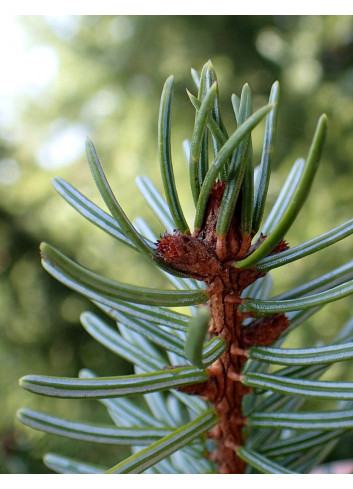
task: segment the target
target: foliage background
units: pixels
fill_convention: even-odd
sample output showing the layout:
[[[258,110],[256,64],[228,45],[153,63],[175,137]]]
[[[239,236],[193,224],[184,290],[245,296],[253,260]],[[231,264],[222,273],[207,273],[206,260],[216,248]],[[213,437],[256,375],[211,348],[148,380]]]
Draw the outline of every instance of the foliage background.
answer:
[[[41,473],[47,471],[40,460],[45,451],[56,451],[97,463],[101,460],[113,464],[123,456],[124,449],[107,446],[95,447],[28,430],[14,420],[15,410],[23,406],[37,408],[71,419],[109,421],[97,402],[42,399],[22,391],[17,385],[18,378],[28,373],[73,376],[85,365],[103,375],[128,372],[129,367],[89,337],[77,322],[81,311],[93,306],[56,282],[41,269],[38,247],[40,241],[48,241],[82,263],[120,281],[159,287],[167,284],[145,261],[85,222],[52,189],[50,179],[56,175],[63,177],[96,202],[101,203],[86,165],[84,150],[85,135],[91,135],[119,200],[130,217],[142,216],[150,220],[157,233],[163,232],[152,219],[134,183],[135,175],[146,174],[161,190],[158,172],[156,130],[160,93],[165,79],[171,72],[175,75],[173,153],[177,181],[188,218],[192,217],[192,202],[187,183],[185,161],[181,147],[182,141],[190,136],[194,114],[185,92],[186,87],[194,91],[190,68],[199,69],[210,57],[217,71],[223,102],[223,113],[229,131],[233,126],[230,98],[248,81],[255,95],[255,109],[266,102],[271,84],[277,78],[281,83],[281,97],[274,173],[270,189],[270,200],[274,200],[292,163],[299,157],[305,157],[319,114],[326,112],[330,121],[328,139],[320,170],[310,197],[288,238],[290,244],[295,245],[352,218],[353,139],[353,16],[129,16],[22,16],[2,20],[2,33],[12,25],[14,38],[2,41],[3,81],[0,85],[0,387],[2,402],[0,421],[0,473]],[[343,264],[352,258],[352,239],[348,239],[333,248],[286,267],[286,274],[274,274],[277,293]],[[352,300],[348,298],[325,308],[290,337],[292,347],[313,345],[317,341],[326,343],[352,314]],[[353,452],[353,442],[348,435],[332,454],[331,459],[349,458]],[[345,362],[331,368],[329,378],[349,379],[352,364]],[[21,44],[23,56],[20,61],[10,53],[13,42]],[[259,130],[255,135],[255,158],[259,155],[262,134]]]

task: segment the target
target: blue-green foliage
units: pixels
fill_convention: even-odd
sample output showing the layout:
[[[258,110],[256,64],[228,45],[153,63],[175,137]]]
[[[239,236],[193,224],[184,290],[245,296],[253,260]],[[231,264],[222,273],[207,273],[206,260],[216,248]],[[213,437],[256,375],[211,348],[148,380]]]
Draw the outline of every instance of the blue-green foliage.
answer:
[[[58,473],[214,473],[217,467],[204,455],[213,448],[204,435],[217,424],[217,417],[210,405],[200,398],[177,391],[177,387],[202,382],[207,379],[207,367],[220,357],[226,346],[220,338],[209,339],[206,333],[207,317],[197,313],[197,305],[207,302],[208,297],[202,284],[167,266],[156,254],[156,236],[141,218],[132,223],[122,210],[107,181],[92,142],[87,140],[87,156],[95,182],[110,212],[106,213],[61,178],[53,183],[60,195],[84,217],[116,239],[146,257],[170,280],[171,290],[159,290],[124,284],[104,278],[78,264],[47,244],[41,245],[42,263],[46,270],[64,284],[88,298],[110,319],[109,324],[98,314],[87,312],[81,315],[82,326],[98,342],[133,365],[134,374],[102,379],[86,368],[74,379],[30,375],[21,379],[20,384],[29,391],[44,395],[71,398],[97,398],[106,408],[113,422],[108,426],[75,422],[27,409],[19,410],[18,417],[23,423],[42,431],[88,442],[131,445],[131,456],[112,467],[100,467],[55,454],[45,454],[44,463]],[[353,355],[353,321],[348,323],[329,346],[292,350],[280,348],[287,335],[323,306],[353,292],[353,273],[352,262],[270,300],[272,282],[270,273],[244,290],[242,307],[260,316],[277,312],[286,312],[291,324],[272,347],[250,347],[242,376],[242,383],[253,388],[244,398],[243,411],[247,418],[245,446],[237,450],[238,456],[248,462],[248,472],[277,473],[305,473],[321,462],[345,432],[353,427],[353,383],[319,381],[333,362],[349,360]],[[201,228],[210,190],[219,176],[227,182],[217,228],[221,236],[226,233],[238,198],[242,198],[242,226],[245,234],[270,234],[256,250],[236,266],[249,266],[268,271],[318,251],[352,234],[353,228],[350,221],[325,234],[279,254],[267,256],[284,236],[298,214],[317,170],[326,130],[326,116],[320,118],[307,159],[296,161],[267,219],[262,223],[272,162],[278,110],[278,81],[273,86],[268,105],[252,114],[251,92],[246,84],[240,99],[234,95],[232,99],[238,127],[229,137],[221,119],[217,80],[212,64],[207,62],[199,78],[194,69],[192,73],[198,89],[198,97],[188,94],[196,110],[195,127],[190,143],[184,145],[189,162],[191,187],[196,209],[195,228]],[[168,77],[163,91],[159,121],[159,148],[162,178],[166,201],[146,177],[137,177],[138,188],[161,223],[162,230],[187,232],[189,228],[182,210],[175,185],[171,157],[171,106],[173,78]],[[254,173],[251,148],[251,130],[265,118],[266,124],[260,169]],[[312,397],[321,399],[322,412],[302,412],[303,402]],[[206,152],[208,136],[213,140],[213,157]],[[326,409],[325,399],[335,400],[336,408]]]

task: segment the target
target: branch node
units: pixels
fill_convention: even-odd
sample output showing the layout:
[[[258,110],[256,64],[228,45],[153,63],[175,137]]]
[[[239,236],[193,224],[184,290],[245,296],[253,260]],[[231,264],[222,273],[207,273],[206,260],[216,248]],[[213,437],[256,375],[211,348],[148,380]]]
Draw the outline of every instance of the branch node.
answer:
[[[228,440],[226,440],[224,444],[225,444],[226,447],[231,449],[235,451],[239,449],[241,447],[235,443]]]
[[[229,294],[227,294],[224,299],[225,301],[226,302],[236,304],[244,304],[245,300],[237,295]]]
[[[231,347],[230,352],[233,355],[237,356],[241,356],[248,357],[248,353],[247,350],[242,349],[237,346],[234,345],[234,343]]]
[[[236,382],[241,382],[243,377],[242,375],[232,370],[229,370],[227,373],[227,377],[231,380],[235,381]]]
[[[216,439],[220,438],[222,433],[220,428],[219,425],[216,425],[211,431],[207,433],[207,438],[212,438]]]
[[[223,373],[223,366],[220,360],[219,359],[211,365],[207,370],[211,378],[212,377],[216,377]]]

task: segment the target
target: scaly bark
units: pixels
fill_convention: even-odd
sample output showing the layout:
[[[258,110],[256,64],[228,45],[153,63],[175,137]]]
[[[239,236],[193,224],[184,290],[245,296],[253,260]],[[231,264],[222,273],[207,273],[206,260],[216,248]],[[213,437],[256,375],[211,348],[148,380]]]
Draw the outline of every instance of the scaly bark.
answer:
[[[206,282],[211,318],[208,331],[211,336],[219,336],[225,340],[227,348],[220,358],[208,368],[209,378],[206,382],[182,388],[184,392],[199,395],[211,403],[218,416],[219,421],[217,425],[208,435],[214,439],[216,448],[210,456],[217,464],[218,472],[236,474],[245,473],[246,463],[236,455],[235,449],[244,444],[242,429],[246,422],[242,415],[241,405],[243,396],[250,391],[240,382],[240,373],[246,359],[243,351],[251,346],[272,344],[289,324],[285,314],[276,314],[252,321],[249,325],[243,326],[244,319],[253,315],[240,310],[242,292],[246,287],[265,274],[252,269],[238,269],[233,265],[256,248],[250,244],[252,236],[243,236],[238,217],[241,213],[236,208],[227,236],[216,236],[216,225],[221,201],[225,186],[224,182],[219,181],[215,183],[210,196],[202,230],[193,235],[184,235],[177,231],[171,235],[167,233],[158,242],[157,251],[159,256],[179,270],[191,277]],[[286,248],[286,243],[282,242],[272,253],[276,253]]]

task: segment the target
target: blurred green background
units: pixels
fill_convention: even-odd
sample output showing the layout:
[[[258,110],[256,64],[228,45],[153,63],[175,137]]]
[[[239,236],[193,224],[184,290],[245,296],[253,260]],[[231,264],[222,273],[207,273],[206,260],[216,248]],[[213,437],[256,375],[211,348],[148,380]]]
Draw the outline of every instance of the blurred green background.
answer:
[[[188,219],[192,218],[192,202],[187,182],[182,140],[190,138],[194,115],[184,88],[195,91],[190,73],[191,66],[198,70],[211,57],[219,79],[223,114],[229,131],[234,127],[230,99],[232,93],[239,94],[244,83],[248,82],[253,91],[255,109],[266,103],[271,85],[277,78],[281,84],[278,133],[273,176],[269,193],[269,203],[273,202],[293,162],[306,155],[317,120],[322,112],[329,114],[329,132],[321,167],[310,196],[287,239],[292,246],[326,231],[352,217],[353,149],[353,16],[2,16],[0,21],[2,73],[0,83],[0,386],[2,405],[0,419],[0,473],[46,473],[41,458],[46,451],[55,451],[96,463],[114,464],[123,454],[118,448],[73,442],[24,428],[14,418],[17,409],[26,406],[72,419],[109,421],[105,412],[97,402],[42,399],[18,388],[18,378],[28,373],[73,376],[85,365],[103,376],[126,372],[130,367],[91,339],[79,325],[79,315],[85,309],[93,309],[88,302],[58,283],[42,270],[38,249],[39,241],[48,241],[79,261],[110,277],[135,284],[165,287],[164,278],[142,259],[79,217],[56,193],[51,185],[51,178],[57,175],[63,177],[100,205],[101,201],[85,162],[84,147],[86,134],[93,139],[111,184],[129,217],[145,216],[157,233],[163,232],[148,210],[134,183],[137,174],[148,175],[160,189],[156,138],[159,101],[163,82],[172,73],[175,77],[172,144],[177,182]],[[275,293],[315,277],[352,259],[352,238],[285,268],[284,273],[275,272]],[[312,346],[315,341],[328,342],[353,312],[352,298],[329,305],[290,336],[291,346]],[[332,454],[331,459],[348,458],[353,455],[353,443],[348,435]],[[331,369],[328,378],[351,379],[352,363],[344,362]],[[255,133],[254,150],[256,162],[260,155],[262,129]]]

